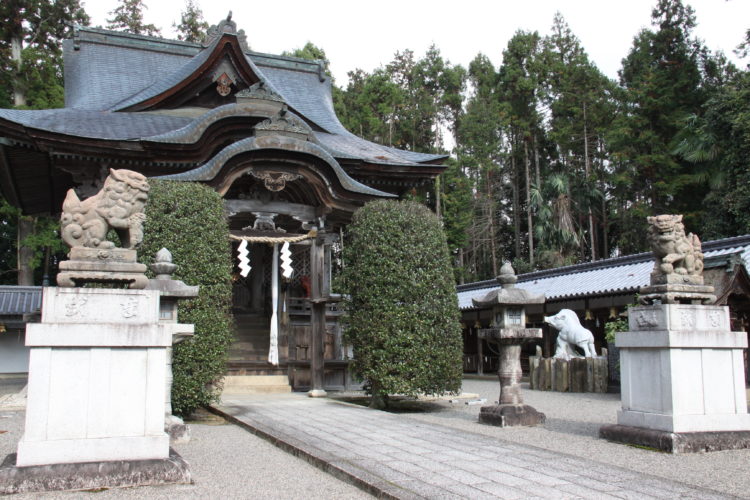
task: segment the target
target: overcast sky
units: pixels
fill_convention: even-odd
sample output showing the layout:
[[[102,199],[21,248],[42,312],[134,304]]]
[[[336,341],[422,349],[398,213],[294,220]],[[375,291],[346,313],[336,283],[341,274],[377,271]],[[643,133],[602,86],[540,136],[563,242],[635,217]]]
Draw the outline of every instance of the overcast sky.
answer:
[[[309,41],[324,49],[338,85],[344,85],[348,71],[360,68],[368,72],[391,61],[396,50],[412,49],[419,58],[433,42],[447,60],[466,66],[480,52],[488,56],[497,67],[501,62],[501,54],[514,32],[520,29],[548,34],[555,11],[560,11],[598,69],[615,79],[623,57],[627,55],[635,35],[643,28],[650,26],[650,13],[657,0],[397,0],[359,2],[355,0],[278,0],[271,2],[252,1],[197,0],[206,20],[214,25],[231,11],[238,28],[245,30],[252,50],[275,54],[301,47]],[[694,0],[685,2],[695,9],[698,25],[694,33],[712,50],[720,50],[737,63],[732,51],[744,38],[744,33],[750,26],[750,0]],[[184,0],[146,0],[145,20],[162,29],[162,37],[175,38],[172,23],[179,22],[180,13],[184,8]],[[84,5],[92,20],[92,25],[105,25],[110,13],[117,5],[117,0],[87,0]]]

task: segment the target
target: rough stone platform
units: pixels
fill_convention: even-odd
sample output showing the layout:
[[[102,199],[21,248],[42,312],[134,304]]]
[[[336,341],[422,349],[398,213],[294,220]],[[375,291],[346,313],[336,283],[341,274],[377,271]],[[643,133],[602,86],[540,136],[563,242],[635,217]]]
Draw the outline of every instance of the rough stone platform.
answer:
[[[652,448],[669,453],[692,453],[728,450],[750,449],[750,431],[699,432],[683,433],[676,433],[637,427],[618,425],[607,425],[600,428],[600,437],[610,441]]]
[[[31,492],[70,490],[94,490],[121,487],[174,484],[188,484],[192,482],[188,464],[174,450],[170,450],[170,456],[166,459],[76,463],[15,467],[16,454],[8,454],[0,466],[0,495]]]
[[[405,418],[401,416],[326,399],[313,399],[295,393],[270,397],[228,396],[212,410],[283,449],[380,498],[406,499],[423,498],[517,499],[534,498],[634,498],[695,498],[706,499],[729,498],[717,492],[577,457],[530,446],[513,443],[439,425]]]

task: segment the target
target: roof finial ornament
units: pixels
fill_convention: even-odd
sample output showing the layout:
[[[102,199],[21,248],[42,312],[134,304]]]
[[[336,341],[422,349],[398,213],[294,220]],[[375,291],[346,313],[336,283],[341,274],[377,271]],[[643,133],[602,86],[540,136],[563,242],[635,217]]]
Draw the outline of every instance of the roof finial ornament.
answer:
[[[217,25],[213,25],[207,30],[206,39],[204,46],[209,46],[224,34],[235,34],[237,37],[243,51],[249,51],[250,49],[247,42],[247,38],[244,30],[237,30],[237,26],[236,22],[232,21],[232,11],[230,10],[226,18],[221,20]]]

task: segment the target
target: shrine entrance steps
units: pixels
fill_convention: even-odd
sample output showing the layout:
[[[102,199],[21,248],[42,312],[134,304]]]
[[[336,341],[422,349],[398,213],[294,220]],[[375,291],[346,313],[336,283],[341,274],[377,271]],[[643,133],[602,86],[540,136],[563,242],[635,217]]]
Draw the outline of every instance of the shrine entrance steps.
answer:
[[[228,375],[224,377],[223,395],[285,393],[291,392],[291,386],[287,375]]]
[[[262,314],[234,314],[235,326],[234,339],[228,353],[227,374],[224,379],[224,394],[260,394],[292,392],[289,384],[288,369],[285,363],[275,367],[268,362],[269,338],[269,318]]]

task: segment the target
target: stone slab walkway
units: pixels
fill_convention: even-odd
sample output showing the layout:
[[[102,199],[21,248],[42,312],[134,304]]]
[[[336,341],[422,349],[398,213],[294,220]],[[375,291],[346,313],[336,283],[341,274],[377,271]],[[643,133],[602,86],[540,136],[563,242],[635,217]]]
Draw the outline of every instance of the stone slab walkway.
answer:
[[[536,447],[517,444],[435,424],[421,422],[401,416],[326,399],[313,399],[297,393],[274,396],[227,396],[213,410],[239,425],[332,474],[382,498],[409,499],[423,498],[436,499],[527,499],[531,498],[554,499],[706,499],[733,498],[710,490],[696,488],[653,476]]]

